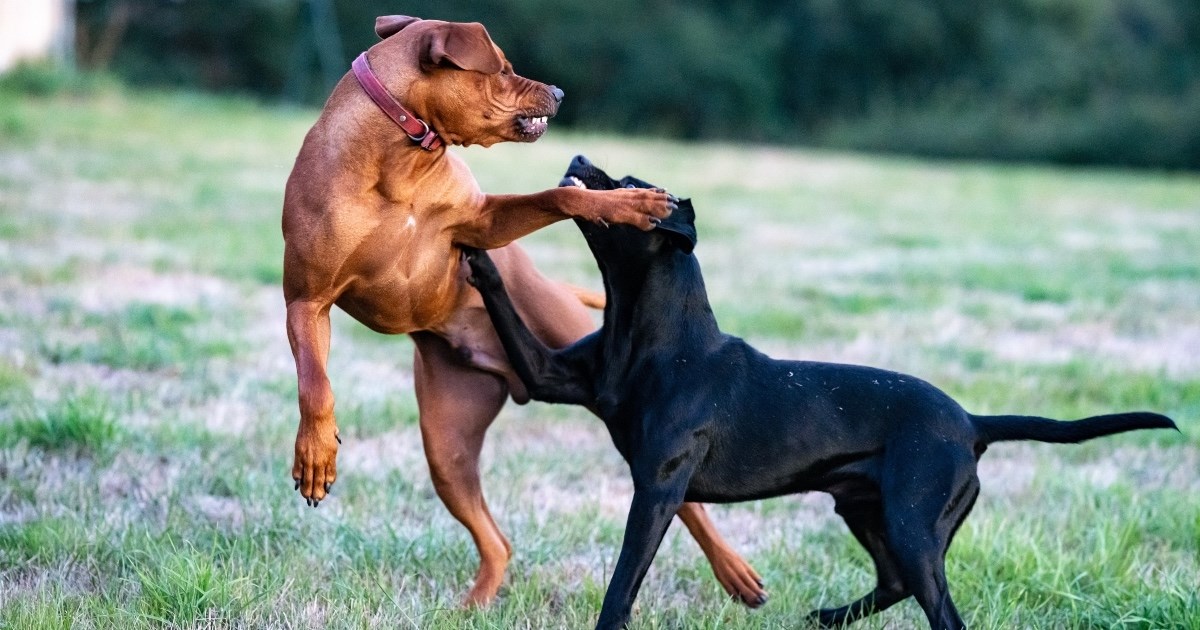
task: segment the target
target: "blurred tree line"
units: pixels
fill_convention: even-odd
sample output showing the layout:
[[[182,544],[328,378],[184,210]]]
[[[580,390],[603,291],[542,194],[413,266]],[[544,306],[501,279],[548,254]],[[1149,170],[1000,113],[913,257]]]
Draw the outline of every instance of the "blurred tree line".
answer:
[[[695,1],[667,0],[584,2],[573,0],[419,0],[367,2],[345,0],[78,0],[77,49],[81,66],[110,70],[136,83],[184,85],[320,103],[354,56],[377,41],[372,29],[375,15],[395,13],[484,24],[521,74],[560,86],[568,95],[559,119],[576,127],[677,137],[745,140],[905,152],[929,155],[1187,168],[1200,168],[1200,3],[1196,0],[799,0]]]

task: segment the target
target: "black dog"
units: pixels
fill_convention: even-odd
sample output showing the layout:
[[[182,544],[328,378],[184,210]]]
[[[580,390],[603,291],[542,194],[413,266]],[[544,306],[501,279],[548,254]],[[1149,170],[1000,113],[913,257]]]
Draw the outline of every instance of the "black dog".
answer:
[[[1154,413],[1125,413],[1065,422],[1030,416],[978,416],[967,413],[945,393],[913,376],[861,366],[770,359],[738,338],[721,334],[710,307],[698,263],[691,253],[696,241],[693,205],[684,199],[674,213],[651,231],[577,221],[599,265],[607,296],[602,329],[556,352],[541,344],[523,324],[508,298],[498,272],[485,252],[468,251],[473,277],[514,367],[535,400],[588,406],[603,419],[618,450],[629,464],[635,489],[621,551],[596,628],[624,627],[642,580],[679,505],[682,501],[734,502],[808,491],[828,491],[852,533],[872,556],[879,580],[873,592],[846,606],[811,613],[822,626],[840,625],[880,611],[913,595],[935,629],[965,627],[950,597],[943,567],[947,547],[978,496],[977,461],[991,442],[1012,440],[1070,443],[1135,429],[1176,427],[1169,418]],[[651,185],[628,177],[616,182],[581,156],[574,159],[562,184],[604,189]]]

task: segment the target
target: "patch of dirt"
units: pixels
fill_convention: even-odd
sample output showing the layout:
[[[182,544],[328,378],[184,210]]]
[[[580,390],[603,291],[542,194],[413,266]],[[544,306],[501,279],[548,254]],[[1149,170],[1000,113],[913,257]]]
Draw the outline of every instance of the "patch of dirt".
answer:
[[[1200,324],[1190,325],[1178,322],[1168,334],[1132,337],[1116,332],[1114,322],[1099,321],[1090,323],[1062,325],[1051,330],[1033,331],[1005,330],[995,335],[991,347],[999,357],[1016,362],[1031,363],[1062,363],[1078,358],[1108,361],[1118,364],[1125,368],[1143,371],[1164,371],[1172,376],[1200,375]]]
[[[200,304],[227,304],[236,302],[236,291],[228,281],[212,276],[184,272],[158,273],[140,266],[122,264],[105,268],[98,274],[80,283],[72,292],[81,307],[93,312],[110,312],[119,310],[131,303],[147,303],[178,307],[194,307]]]
[[[1200,449],[1193,446],[1120,446],[1106,452],[1089,462],[1075,463],[1059,457],[1059,449],[1070,449],[1067,445],[1049,446],[1013,443],[994,446],[979,462],[979,475],[984,492],[991,495],[1016,497],[1028,494],[1036,478],[1049,470],[1054,474],[1102,490],[1120,482],[1139,488],[1155,489],[1170,488],[1186,492],[1200,492]]]
[[[368,439],[346,439],[339,448],[338,457],[338,466],[339,474],[350,471],[377,479],[385,478],[393,470],[420,471],[421,475],[428,477],[428,468],[425,458],[419,428],[414,426],[401,428]]]
[[[229,497],[221,497],[209,495],[199,495],[190,498],[187,503],[193,514],[204,518],[213,523],[224,525],[233,529],[241,529],[245,519],[245,512],[241,502],[237,499]]]

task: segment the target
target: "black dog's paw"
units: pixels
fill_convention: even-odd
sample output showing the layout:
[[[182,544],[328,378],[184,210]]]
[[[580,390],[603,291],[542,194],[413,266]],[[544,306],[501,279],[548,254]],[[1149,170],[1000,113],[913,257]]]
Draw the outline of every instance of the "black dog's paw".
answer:
[[[477,288],[493,288],[502,286],[498,270],[488,253],[484,250],[466,246],[461,246],[462,251],[471,271],[467,279],[468,283]]]

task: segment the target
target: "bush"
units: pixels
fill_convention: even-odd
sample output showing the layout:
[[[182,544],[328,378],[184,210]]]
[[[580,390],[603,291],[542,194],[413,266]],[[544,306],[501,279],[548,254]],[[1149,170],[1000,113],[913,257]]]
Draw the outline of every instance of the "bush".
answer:
[[[569,97],[560,115],[562,122],[593,128],[684,137],[809,143],[940,155],[1200,168],[1196,107],[1200,83],[1200,4],[1192,0],[999,0],[981,5],[953,0],[891,2],[887,0],[700,1],[578,3],[567,0],[415,0],[393,5],[336,0],[255,0],[233,3],[94,0],[78,4],[81,42],[93,42],[114,31],[123,33],[120,48],[81,45],[84,64],[107,65],[133,81],[249,91],[273,98],[283,94],[319,104],[355,54],[377,42],[372,27],[376,14],[402,12],[429,18],[483,22],[521,73],[561,86]],[[320,20],[323,7],[332,7],[333,20]]]

